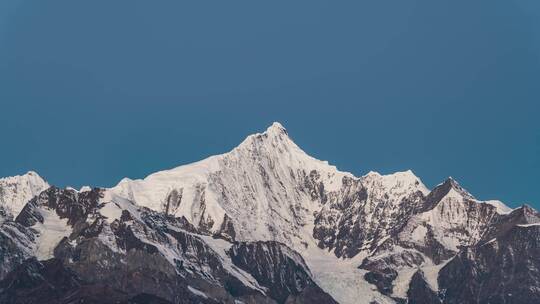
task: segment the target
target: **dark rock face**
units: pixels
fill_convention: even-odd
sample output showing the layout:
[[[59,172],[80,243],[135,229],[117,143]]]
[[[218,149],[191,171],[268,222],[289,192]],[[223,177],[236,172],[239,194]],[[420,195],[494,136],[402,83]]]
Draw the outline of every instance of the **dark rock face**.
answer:
[[[319,247],[333,249],[337,257],[353,257],[362,250],[374,250],[385,239],[398,233],[407,223],[411,216],[417,213],[424,203],[424,194],[418,190],[401,197],[391,197],[383,193],[387,190],[383,186],[371,181],[369,177],[362,179],[355,179],[344,177],[342,183],[342,188],[337,192],[328,193],[325,199],[325,205],[321,211],[316,214],[313,235],[319,242]]]
[[[324,187],[324,183],[320,182],[321,177],[319,172],[313,169],[310,173],[305,175],[304,180],[304,184],[302,189],[310,195],[312,200],[318,200],[325,204],[328,198]]]
[[[122,216],[109,225],[98,217],[95,221],[106,231],[110,230],[116,246],[110,247],[103,243],[102,235],[88,238],[83,237],[88,234],[83,228],[80,235],[70,236],[78,241],[75,247],[66,239],[55,249],[55,256],[91,284],[103,282],[131,296],[141,293],[158,297],[177,304],[192,292],[188,290],[188,285],[225,302],[232,301],[232,297],[247,295],[258,297],[262,295],[246,286],[222,268],[220,257],[200,239],[183,228],[183,220],[168,217],[153,211],[142,209],[140,213],[133,215],[127,210],[123,210]],[[162,247],[179,252],[172,262],[162,253]],[[210,284],[205,282],[210,278]],[[188,231],[193,227],[187,226]]]
[[[540,213],[535,210],[527,205],[523,205],[522,207],[514,210],[509,214],[504,216],[498,216],[486,230],[480,242],[480,244],[488,242],[493,239],[504,235],[514,228],[517,225],[524,225],[534,223],[540,223]]]
[[[256,303],[311,303],[309,299],[321,300],[325,303],[336,303],[312,281],[308,270],[298,254],[280,244],[269,245],[271,255],[260,256],[261,250],[256,250],[257,254],[250,255],[248,248],[258,248],[247,242],[237,246],[229,252],[238,252],[237,261],[245,261],[250,258],[265,258],[260,269],[250,268],[246,269],[266,290],[259,290],[226,266],[226,256],[221,256],[201,238],[206,233],[195,228],[183,218],[177,218],[125,202],[121,205],[110,202],[102,202],[103,194],[101,188],[79,193],[75,191],[52,187],[30,201],[24,208],[15,221],[3,218],[0,231],[0,255],[3,259],[0,265],[0,303],[35,303],[41,300],[52,303],[234,303],[238,300],[245,304]],[[60,219],[64,219],[71,232],[68,237],[64,237],[54,249],[54,259],[39,261],[32,258],[34,236],[33,225],[46,224],[49,219],[43,216],[43,210],[55,213]],[[224,233],[235,235],[233,230],[225,224]],[[102,208],[108,209],[103,215]],[[285,269],[281,263],[288,265]]]
[[[35,236],[34,232],[19,224],[13,221],[13,217],[0,206],[0,281],[11,271],[25,260],[32,256],[31,249]]]
[[[46,207],[55,211],[58,216],[62,219],[67,219],[70,226],[74,226],[77,222],[81,222],[86,220],[89,214],[96,211],[99,198],[104,194],[101,189],[95,188],[90,191],[79,193],[74,190],[61,189],[53,186],[33,198],[22,210],[16,219],[17,222],[27,227],[33,226],[37,222],[43,222],[43,217],[38,211],[40,207]]]
[[[0,206],[0,224],[7,220],[12,220],[12,217],[10,213],[6,211],[4,207]]]
[[[44,303],[62,303],[61,299],[71,291],[77,290],[81,285],[80,281],[75,274],[66,269],[58,260],[52,260],[40,262],[34,259],[29,259],[24,263],[15,268],[4,280],[0,282],[0,290],[3,290],[0,294],[0,302],[5,303],[37,303],[38,301]]]
[[[276,242],[254,242],[252,243],[238,243],[232,246],[229,252],[234,264],[252,274],[259,284],[267,288],[269,295],[279,303],[336,303],[332,298],[318,287],[313,281],[310,273],[303,259],[300,255],[284,245]]]
[[[520,238],[508,238],[518,231],[535,226],[525,227],[518,226],[540,222],[538,212],[527,206],[517,209],[509,214],[498,214],[494,206],[477,201],[453,180],[449,179],[431,192],[407,220],[407,224],[402,226],[372,253],[359,267],[368,271],[365,275],[365,279],[376,286],[381,293],[392,296],[397,273],[400,268],[420,268],[428,261],[436,265],[450,259],[452,260],[439,273],[440,292],[431,290],[424,278],[420,269],[411,279],[406,299],[395,299],[412,303],[526,303],[537,296],[534,291],[537,285],[538,280],[527,281],[527,278],[538,276],[538,252],[534,233]],[[519,302],[516,292],[518,285],[508,282],[517,277],[516,272],[522,276],[529,272],[529,277],[520,278],[529,289],[529,293],[519,291],[524,300]],[[513,292],[505,293],[500,286],[495,287],[497,281],[505,281],[505,288],[517,288]],[[448,239],[448,235],[452,235],[453,248],[444,243]],[[496,267],[510,262],[509,268]],[[447,195],[460,199],[448,199]],[[491,247],[499,243],[496,250]],[[487,288],[486,284],[495,285]],[[423,230],[423,234],[416,233]]]
[[[451,304],[456,303],[540,303],[540,225],[526,224],[522,226],[515,226],[490,242],[468,248],[462,251],[447,264],[439,273],[439,283],[443,302]]]
[[[339,193],[331,193],[326,202],[325,210],[317,214],[315,220],[315,225],[313,233],[314,237],[319,240],[319,247],[324,248],[336,248],[335,252],[338,257],[343,256],[353,256],[359,252],[360,247],[366,239],[367,232],[362,229],[358,229],[359,227],[353,219],[357,214],[362,212],[362,209],[358,207],[364,203],[367,198],[367,191],[359,181],[346,177],[343,180],[343,190]]]
[[[441,304],[442,302],[437,293],[432,290],[428,285],[425,280],[423,273],[421,271],[417,271],[413,276],[410,283],[408,292],[407,293],[408,303],[415,304]]]
[[[25,228],[25,227],[11,221],[7,221],[0,224],[0,280],[2,279],[11,271],[25,260],[31,257],[31,245],[34,236],[32,232]]]
[[[218,235],[223,238],[230,241],[234,241],[236,237],[236,233],[234,229],[234,226],[230,218],[226,213],[224,216],[223,222],[219,231]]]
[[[178,190],[174,189],[170,191],[165,200],[165,204],[163,207],[165,214],[174,214],[174,213],[179,207],[181,203],[183,194],[183,187]]]
[[[377,268],[372,271],[366,273],[364,277],[369,283],[374,284],[381,293],[388,295],[392,293],[393,289],[393,282],[397,277],[398,273],[394,269],[386,267],[388,268]]]
[[[127,304],[172,304],[172,302],[166,300],[150,294],[144,294],[144,293],[136,296],[128,300]]]
[[[432,210],[451,190],[455,190],[463,196],[465,200],[473,200],[474,198],[464,189],[452,178],[450,177],[441,184],[434,188],[425,199],[425,201],[422,205],[422,207],[417,211],[422,212]]]
[[[60,260],[54,259],[39,262],[34,259],[29,259],[19,266],[0,283],[0,303],[24,303],[120,303],[174,303],[151,294],[136,292],[134,296],[105,282],[91,283],[87,282],[76,273],[65,266]],[[186,289],[179,285],[180,291],[183,295],[180,303],[218,303],[211,300],[199,298],[189,293]]]

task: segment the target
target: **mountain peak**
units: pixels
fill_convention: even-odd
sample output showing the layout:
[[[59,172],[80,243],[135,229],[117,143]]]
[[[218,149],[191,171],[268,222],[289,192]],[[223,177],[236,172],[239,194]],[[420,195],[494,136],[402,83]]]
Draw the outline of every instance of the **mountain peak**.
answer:
[[[474,200],[474,197],[457,182],[454,178],[450,176],[442,183],[438,185],[431,191],[427,197],[426,202],[424,207],[424,211],[429,210],[433,208],[440,202],[447,197],[452,197],[455,199],[469,199]]]
[[[249,136],[236,148],[258,146],[262,144],[265,145],[269,145],[274,147],[283,146],[291,147],[297,148],[296,144],[291,140],[286,129],[278,122],[274,122],[262,133],[255,133]]]
[[[445,184],[452,187],[461,188],[461,187],[458,181],[451,176],[448,176],[442,184],[445,185]]]
[[[24,175],[36,176],[40,177],[38,173],[34,171],[31,170],[29,171]]]
[[[529,215],[533,215],[536,217],[540,217],[540,214],[533,208],[529,205],[527,204],[523,204],[521,207],[517,208],[519,210],[523,212],[524,214]]]
[[[497,213],[502,214],[507,214],[511,213],[514,209],[511,208],[501,201],[497,200],[488,200],[484,202],[496,208]]]
[[[34,171],[29,171],[22,175],[11,176],[11,177],[0,178],[0,205],[3,207],[15,216],[19,213],[28,201],[49,187],[49,184],[38,174]]]
[[[379,180],[381,183],[381,185],[389,189],[398,187],[403,188],[412,188],[420,190],[421,192],[425,194],[429,193],[429,191],[425,185],[421,181],[413,172],[412,170],[408,170],[404,171],[400,171],[390,174],[382,175],[375,171],[371,171],[362,177],[365,179],[370,180]]]
[[[287,132],[283,125],[281,123],[277,122],[273,122],[267,129],[265,132],[265,133],[270,134],[283,134],[283,133],[287,134]]]
[[[31,177],[34,178],[38,178],[42,180],[45,180],[36,172],[31,170],[21,175],[8,176],[6,177],[1,177],[0,180],[16,180],[23,179]]]
[[[445,181],[437,186],[446,189],[445,191],[455,190],[456,191],[467,196],[471,196],[468,191],[467,191],[462,187],[458,181],[451,176],[449,176]]]
[[[0,178],[0,186],[3,184],[16,184],[25,183],[39,186],[47,184],[48,185],[44,178],[41,177],[37,172],[33,171],[28,171],[28,172],[24,174]]]

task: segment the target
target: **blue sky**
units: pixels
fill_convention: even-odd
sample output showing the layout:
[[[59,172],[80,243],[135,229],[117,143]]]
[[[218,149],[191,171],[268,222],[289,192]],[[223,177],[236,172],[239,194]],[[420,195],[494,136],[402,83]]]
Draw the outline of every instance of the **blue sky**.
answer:
[[[230,150],[248,134],[264,130],[272,121],[280,121],[305,152],[359,175],[371,170],[384,173],[412,169],[430,188],[451,175],[480,199],[499,198],[513,206],[526,202],[540,208],[540,16],[540,2],[535,0],[451,1],[155,1],[77,1],[5,0],[0,3],[0,162],[0,177],[35,170],[57,186],[114,185],[124,176],[135,178]]]

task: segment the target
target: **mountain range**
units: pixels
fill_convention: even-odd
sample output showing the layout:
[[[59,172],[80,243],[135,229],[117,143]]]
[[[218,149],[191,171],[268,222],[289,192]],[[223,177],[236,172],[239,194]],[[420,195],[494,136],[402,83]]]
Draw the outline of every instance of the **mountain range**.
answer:
[[[0,179],[0,303],[344,303],[540,303],[540,213],[527,205],[512,209],[499,201],[479,201],[451,177],[429,190],[411,170],[384,175],[374,172],[358,177],[310,156],[294,143],[285,128],[275,122],[264,132],[251,135],[230,152],[172,169],[154,173],[141,180],[123,179],[113,188],[87,187],[76,189],[51,186],[35,172]]]

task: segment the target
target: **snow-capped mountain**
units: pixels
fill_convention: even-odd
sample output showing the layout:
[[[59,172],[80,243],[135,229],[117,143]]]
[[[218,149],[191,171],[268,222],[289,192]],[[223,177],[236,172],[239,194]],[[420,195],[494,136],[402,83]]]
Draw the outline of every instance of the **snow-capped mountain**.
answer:
[[[87,302],[172,303],[515,303],[531,303],[540,298],[538,233],[539,213],[527,206],[512,210],[499,201],[479,201],[451,177],[430,191],[411,171],[384,175],[374,172],[358,177],[311,157],[296,145],[282,125],[275,123],[264,132],[251,135],[232,151],[191,164],[152,174],[141,180],[123,179],[117,186],[110,188],[61,189],[44,184],[22,202],[12,194],[2,205],[7,206],[21,205],[12,218],[6,215],[0,223],[0,301],[27,303],[39,298],[68,303],[83,300]],[[459,291],[465,286],[468,292],[465,298]],[[502,269],[496,268],[498,262],[509,266]]]
[[[32,198],[49,187],[49,184],[35,172],[31,171],[23,175],[3,178],[0,178],[0,207],[2,207],[13,216],[17,216],[27,202]]]
[[[286,130],[278,123],[274,123],[266,132],[249,136],[236,148],[228,153],[211,157],[196,163],[153,174],[142,180],[123,179],[116,187],[108,190],[113,194],[154,210],[177,216],[183,216],[196,227],[212,233],[231,233],[235,240],[276,240],[292,245],[296,244],[303,239],[300,228],[308,223],[314,212],[321,208],[322,203],[316,194],[339,189],[345,176],[352,178],[350,174],[339,172],[336,168],[309,156],[298,147],[289,137]],[[326,189],[318,189],[319,185]]]

